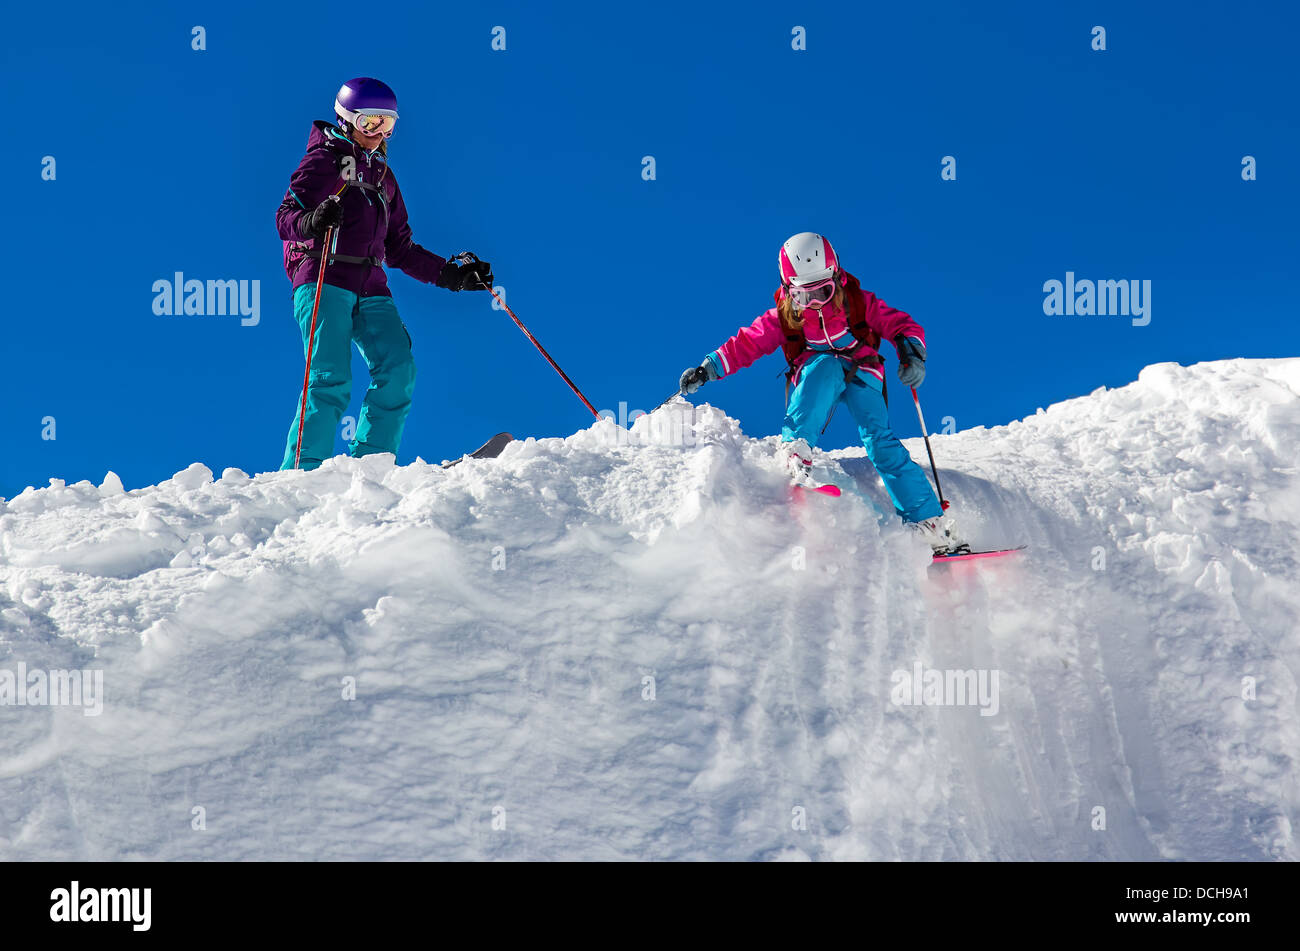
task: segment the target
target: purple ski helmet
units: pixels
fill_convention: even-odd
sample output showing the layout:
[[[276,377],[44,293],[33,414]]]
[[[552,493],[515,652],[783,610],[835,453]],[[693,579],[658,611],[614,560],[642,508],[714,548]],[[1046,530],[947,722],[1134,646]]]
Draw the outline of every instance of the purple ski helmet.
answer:
[[[395,122],[398,117],[396,96],[392,89],[380,80],[367,77],[361,77],[346,81],[336,94],[335,111],[339,117],[368,135],[382,134],[386,137],[391,136]]]

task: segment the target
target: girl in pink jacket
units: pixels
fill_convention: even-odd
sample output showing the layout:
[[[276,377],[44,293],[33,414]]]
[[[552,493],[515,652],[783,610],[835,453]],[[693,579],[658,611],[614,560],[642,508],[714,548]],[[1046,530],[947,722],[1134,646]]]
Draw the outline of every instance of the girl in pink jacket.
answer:
[[[782,348],[790,365],[789,381],[793,384],[782,429],[782,440],[789,445],[788,465],[795,484],[811,483],[811,451],[836,405],[843,402],[856,421],[866,453],[880,475],[900,517],[918,527],[937,551],[952,551],[961,546],[928,479],[892,431],[887,415],[883,361],[878,349],[882,340],[892,341],[901,360],[897,375],[905,386],[920,386],[925,377],[925,330],[907,314],[888,305],[860,287],[856,279],[841,268],[828,238],[806,231],[789,238],[779,252],[780,284],[773,306],[707,356],[700,366],[683,372],[680,383],[682,393],[694,393],[703,383],[725,377]]]

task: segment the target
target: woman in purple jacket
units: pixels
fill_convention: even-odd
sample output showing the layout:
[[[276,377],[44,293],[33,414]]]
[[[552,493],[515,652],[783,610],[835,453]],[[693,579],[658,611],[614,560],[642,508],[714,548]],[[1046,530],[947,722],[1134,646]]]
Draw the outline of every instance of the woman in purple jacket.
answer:
[[[285,268],[293,287],[294,313],[302,332],[306,356],[322,248],[320,244],[328,228],[334,229],[317,316],[302,431],[301,468],[314,469],[333,453],[335,431],[351,397],[351,345],[355,342],[372,376],[349,452],[354,456],[398,450],[416,379],[410,337],[392,301],[383,265],[396,266],[416,279],[455,291],[488,289],[494,278],[486,261],[458,266],[413,242],[402,195],[386,158],[386,143],[398,117],[395,94],[385,83],[368,77],[345,82],[335,99],[336,125],[324,120],[314,122],[306,150],[275,217],[283,243]],[[300,399],[289,434],[282,469],[294,468],[302,404]]]

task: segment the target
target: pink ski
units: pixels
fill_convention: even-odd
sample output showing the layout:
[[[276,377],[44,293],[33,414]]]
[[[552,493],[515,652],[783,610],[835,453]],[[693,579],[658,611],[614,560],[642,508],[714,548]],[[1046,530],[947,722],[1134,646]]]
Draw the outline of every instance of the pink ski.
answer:
[[[791,486],[791,497],[796,499],[801,498],[804,493],[815,493],[831,497],[841,497],[841,491],[838,486],[831,484],[805,485],[796,484]]]

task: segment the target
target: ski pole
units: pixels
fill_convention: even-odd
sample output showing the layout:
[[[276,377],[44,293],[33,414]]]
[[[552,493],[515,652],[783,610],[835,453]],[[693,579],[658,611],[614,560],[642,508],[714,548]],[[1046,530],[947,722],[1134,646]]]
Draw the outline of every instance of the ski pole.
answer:
[[[335,230],[334,226],[330,226],[326,231],[322,244],[321,262],[317,279],[308,340],[306,364],[300,408],[295,455],[295,469],[299,467],[300,463],[307,394],[319,305],[322,292],[327,263],[331,252],[331,244]]]
[[[581,392],[575,384],[515,314],[495,289],[484,284],[495,299],[565,382],[597,420],[601,418],[599,413]],[[471,252],[463,252],[451,258],[467,264],[479,263],[479,259]]]
[[[948,510],[950,503],[944,497],[942,491],[923,414],[915,386],[911,390],[916,408],[934,479],[941,506],[944,511]]]
[[[682,395],[680,388],[667,398],[657,405],[650,412],[652,413],[658,410],[677,397],[677,396]]]

